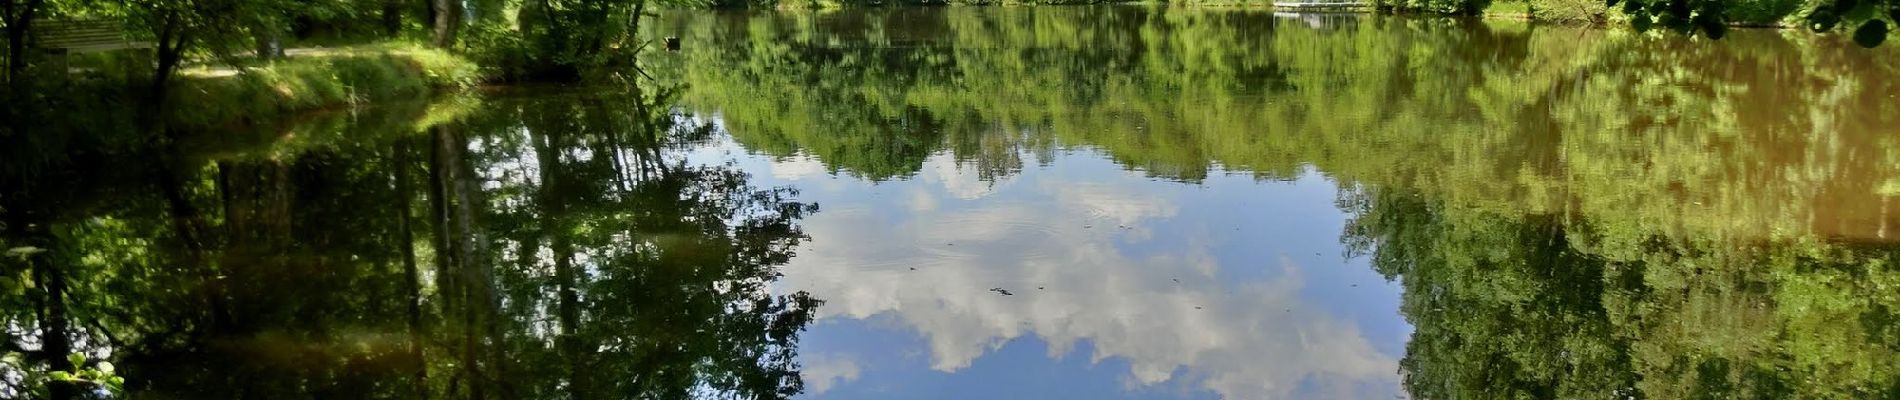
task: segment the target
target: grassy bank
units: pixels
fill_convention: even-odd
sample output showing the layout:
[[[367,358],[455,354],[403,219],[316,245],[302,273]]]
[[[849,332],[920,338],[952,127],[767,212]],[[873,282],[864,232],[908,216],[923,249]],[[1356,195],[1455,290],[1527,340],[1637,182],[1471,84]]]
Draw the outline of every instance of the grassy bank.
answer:
[[[224,67],[197,68],[181,73],[179,85],[166,100],[173,105],[170,119],[186,126],[209,126],[223,123],[266,120],[301,111],[348,106],[371,101],[415,98],[440,92],[465,90],[480,82],[482,70],[475,63],[447,52],[411,44],[377,44],[349,47],[300,50],[283,59],[242,64],[234,68]]]
[[[46,165],[67,158],[60,155],[78,151],[114,152],[142,148],[157,133],[151,123],[158,122],[178,137],[230,134],[273,126],[280,121],[322,110],[347,108],[369,102],[384,103],[427,101],[443,94],[463,91],[480,82],[482,74],[478,64],[447,52],[406,44],[379,44],[323,49],[301,49],[282,59],[266,61],[208,62],[187,69],[175,77],[157,121],[149,121],[151,58],[132,50],[78,55],[71,60],[71,72],[36,80],[32,87],[9,99],[0,111],[0,121],[26,123],[0,123],[0,159],[19,161],[19,165]]]

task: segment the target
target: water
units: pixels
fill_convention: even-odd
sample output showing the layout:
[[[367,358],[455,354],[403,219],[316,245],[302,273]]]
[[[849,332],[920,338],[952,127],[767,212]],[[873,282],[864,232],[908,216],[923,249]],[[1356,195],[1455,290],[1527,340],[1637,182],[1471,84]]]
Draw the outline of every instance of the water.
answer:
[[[1900,254],[1894,196],[1900,196],[1899,56],[1801,32],[1738,31],[1721,41],[1495,21],[1457,21],[1146,7],[1045,7],[668,14],[646,29],[683,39],[683,51],[650,55],[647,69],[664,83],[610,88],[522,88],[196,133],[162,144],[76,141],[43,160],[14,160],[0,184],[8,253],[0,287],[19,294],[0,301],[10,352],[85,354],[88,377],[107,359],[124,388],[82,390],[161,398],[663,398],[706,397],[907,398],[1884,398],[1900,392]],[[0,366],[0,397],[22,397],[56,360],[28,357]]]

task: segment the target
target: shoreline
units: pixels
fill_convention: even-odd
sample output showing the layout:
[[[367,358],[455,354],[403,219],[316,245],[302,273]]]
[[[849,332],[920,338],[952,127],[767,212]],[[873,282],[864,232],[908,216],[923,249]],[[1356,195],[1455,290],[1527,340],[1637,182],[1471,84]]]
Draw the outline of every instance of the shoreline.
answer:
[[[1598,21],[1558,18],[1539,18],[1531,13],[1519,11],[1492,11],[1504,4],[1522,5],[1526,3],[1516,2],[1495,2],[1480,14],[1467,16],[1424,12],[1381,12],[1371,5],[1330,8],[1316,10],[1281,7],[1270,3],[1239,1],[1211,1],[1188,4],[1150,1],[1116,1],[1093,3],[1062,3],[1002,2],[983,4],[953,3],[929,4],[845,5],[832,0],[822,0],[805,4],[785,3],[771,7],[754,9],[742,8],[715,8],[702,10],[722,11],[757,10],[823,12],[857,9],[959,7],[1051,7],[1106,6],[1145,6],[1179,8],[1237,9],[1264,11],[1383,15],[1429,18],[1468,18],[1519,21],[1547,24],[1596,27],[1608,29],[1620,27],[1629,29],[1627,17],[1614,10],[1597,16]],[[1725,25],[1731,28],[1785,30],[1800,29],[1800,25],[1785,19],[1795,18],[1796,14],[1791,13],[1781,22],[1766,23],[1758,22],[1730,22]]]

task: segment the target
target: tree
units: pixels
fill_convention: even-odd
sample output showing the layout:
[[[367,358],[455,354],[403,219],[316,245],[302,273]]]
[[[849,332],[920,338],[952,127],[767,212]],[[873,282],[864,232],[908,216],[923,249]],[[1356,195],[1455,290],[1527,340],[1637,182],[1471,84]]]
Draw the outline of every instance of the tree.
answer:
[[[437,48],[451,48],[456,45],[461,28],[463,10],[461,1],[453,0],[430,0],[431,32],[431,43]]]
[[[22,90],[15,86],[25,84],[28,80],[22,76],[26,71],[29,61],[32,56],[29,39],[34,31],[32,25],[45,4],[45,0],[0,0],[0,29],[6,30],[6,51],[3,55],[6,60],[6,73],[9,89],[16,91]]]

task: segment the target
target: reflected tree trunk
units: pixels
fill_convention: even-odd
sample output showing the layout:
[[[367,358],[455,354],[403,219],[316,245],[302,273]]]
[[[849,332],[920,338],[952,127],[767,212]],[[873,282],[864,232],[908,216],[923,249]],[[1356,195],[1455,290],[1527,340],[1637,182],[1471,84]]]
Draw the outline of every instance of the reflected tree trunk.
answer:
[[[412,150],[409,139],[402,139],[396,145],[392,161],[394,165],[393,172],[397,195],[398,219],[397,223],[402,246],[400,250],[405,278],[404,289],[407,299],[406,309],[409,340],[407,350],[411,359],[415,364],[413,392],[418,398],[428,398],[427,365],[421,346],[427,335],[426,328],[422,322],[422,293],[415,249],[412,208],[413,189],[409,172]]]
[[[443,315],[459,315],[453,334],[460,336],[460,366],[451,388],[473,399],[488,398],[491,384],[505,397],[509,393],[507,381],[496,378],[503,376],[499,355],[488,350],[490,343],[499,343],[500,327],[497,315],[500,303],[492,269],[483,254],[482,243],[474,223],[480,188],[467,157],[467,141],[450,127],[434,127],[430,166],[430,202],[435,218],[438,293],[442,293]]]
[[[70,328],[70,320],[66,302],[67,284],[65,274],[51,258],[60,251],[51,236],[45,233],[51,226],[43,226],[27,234],[37,240],[30,241],[42,248],[54,250],[28,257],[35,283],[42,291],[42,297],[38,299],[37,316],[40,326],[40,352],[49,363],[51,371],[73,371],[75,366],[66,356],[74,352]],[[77,398],[81,388],[74,382],[54,380],[48,382],[48,395],[51,400],[64,400]]]
[[[564,175],[559,155],[562,148],[553,136],[542,130],[535,130],[540,186],[537,192],[537,200],[542,211],[542,233],[551,241],[558,301],[556,313],[561,330],[557,342],[560,353],[567,363],[567,389],[571,400],[585,400],[591,384],[587,378],[588,364],[586,346],[581,335],[580,308],[577,285],[579,278],[573,262],[572,233],[565,218],[568,214],[563,192]]]
[[[268,300],[277,296],[266,288],[251,283],[270,282],[275,274],[302,272],[285,270],[289,264],[292,239],[290,169],[283,161],[274,160],[256,161],[218,161],[217,166],[221,178],[220,197],[224,212],[223,230],[225,241],[218,263],[224,288],[223,292],[231,319],[222,330],[213,331],[216,336],[249,334],[261,328],[269,319],[264,317],[276,311]],[[315,257],[316,269],[322,270],[323,259]]]
[[[457,328],[449,331],[461,336],[456,373],[450,380],[450,394],[458,394],[473,399],[486,398],[481,386],[484,380],[476,358],[477,344],[471,329],[474,308],[467,303],[469,292],[466,275],[462,226],[454,221],[459,213],[455,212],[455,202],[449,196],[460,192],[451,188],[455,183],[455,159],[459,158],[461,148],[459,139],[446,127],[435,127],[431,135],[430,180],[429,194],[435,237],[436,284],[444,317],[457,314]]]
[[[209,320],[204,324],[212,331],[224,331],[230,322],[229,310],[226,306],[223,285],[218,277],[221,273],[218,267],[210,262],[213,239],[207,236],[209,231],[208,223],[200,210],[188,197],[186,178],[178,174],[168,159],[157,159],[152,162],[160,192],[165,200],[173,233],[181,244],[183,264],[196,273],[200,285],[195,295],[200,306],[207,309],[206,315]],[[226,192],[227,180],[223,178],[224,170],[220,169],[217,184],[219,192]]]

